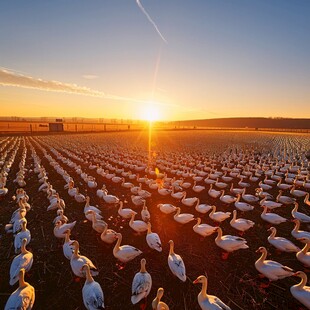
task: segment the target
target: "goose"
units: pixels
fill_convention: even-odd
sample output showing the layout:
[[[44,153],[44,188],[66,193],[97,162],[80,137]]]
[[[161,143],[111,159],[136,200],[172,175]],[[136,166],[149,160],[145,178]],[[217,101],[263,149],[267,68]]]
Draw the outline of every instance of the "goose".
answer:
[[[101,213],[101,212],[97,207],[93,206],[90,205],[90,197],[88,196],[86,196],[86,202],[84,208],[84,214],[88,213],[86,212],[91,210],[97,213],[98,214],[98,218],[99,216]],[[101,216],[100,218],[102,218]]]
[[[185,191],[183,197],[181,200],[182,203],[186,206],[191,207],[197,202],[198,198],[196,197],[186,198],[187,193]]]
[[[139,186],[135,186],[131,187],[131,189],[130,190],[133,195],[138,195],[138,191],[142,189],[141,188],[142,184],[140,182]]]
[[[204,182],[207,184],[213,184],[217,181],[215,180],[209,177],[211,176],[209,174],[208,177],[204,179]]]
[[[127,219],[131,218],[132,212],[135,212],[132,209],[128,208],[123,208],[123,203],[124,202],[120,201],[120,205],[118,210],[118,214],[122,217],[126,219]]]
[[[261,218],[266,221],[272,224],[276,225],[280,224],[284,222],[288,222],[289,221],[285,218],[274,213],[267,213],[267,207],[265,206],[263,206],[263,210],[264,209],[261,215]]]
[[[279,263],[275,261],[270,260],[266,260],[267,255],[267,251],[265,247],[259,247],[256,251],[256,253],[262,253],[261,257],[255,262],[255,268],[262,274],[270,280],[268,281],[274,281],[285,278],[285,277],[292,276],[294,273],[293,269],[290,268]]]
[[[170,214],[176,211],[176,207],[174,205],[170,204],[158,204],[157,207],[161,209],[160,210],[161,212],[166,214]]]
[[[158,190],[157,190],[160,195],[164,196],[171,195],[172,191],[172,190],[164,188],[158,188]]]
[[[218,177],[215,183],[214,183],[216,187],[221,188],[219,189],[223,189],[227,187],[228,185],[228,184],[223,182],[219,182],[219,178]]]
[[[144,298],[146,298],[149,294],[151,290],[152,286],[152,280],[151,275],[147,272],[145,266],[147,261],[143,258],[140,263],[141,265],[140,272],[136,273],[133,279],[132,284],[132,291],[131,300],[132,304],[136,304]]]
[[[310,309],[310,287],[308,286],[306,286],[307,280],[307,276],[304,272],[300,271],[297,272],[292,275],[295,276],[302,278],[301,279],[300,283],[297,284],[291,287],[290,290],[291,294],[301,303],[309,309]]]
[[[241,194],[242,194],[242,193],[244,189],[242,188],[233,188],[233,184],[234,185],[232,182],[230,189],[230,192],[234,194],[234,195]]]
[[[239,218],[238,219],[236,218],[237,214],[237,211],[235,210],[233,210],[233,217],[231,221],[230,220],[230,225],[237,230],[241,232],[244,232],[254,226],[256,224],[252,221],[247,219]]]
[[[68,194],[72,197],[76,197],[75,196],[77,192],[77,188],[71,187],[69,186],[68,190]]]
[[[176,276],[182,281],[185,282],[186,280],[186,270],[183,259],[182,258],[180,255],[174,253],[174,244],[173,240],[170,240],[169,242],[170,248],[168,258],[168,265],[172,273]]]
[[[301,212],[298,212],[298,206],[299,206],[297,202],[294,203],[295,206],[293,210],[291,212],[292,216],[296,219],[298,219],[300,222],[305,223],[310,223],[310,216],[307,215]]]
[[[276,201],[286,205],[293,204],[296,200],[297,199],[286,196],[283,196],[282,194],[282,190],[279,190],[279,193],[276,199]]]
[[[117,240],[117,241],[114,247],[113,252],[114,257],[118,259],[120,261],[124,263],[126,263],[132,260],[139,255],[142,254],[142,251],[132,246],[128,245],[124,245],[120,246],[120,245],[122,241],[122,234],[118,233],[116,234]]]
[[[244,212],[245,211],[252,211],[254,208],[255,207],[249,204],[244,202],[240,202],[241,195],[239,194],[237,194],[237,199],[234,203],[235,207],[239,210]]]
[[[86,264],[82,266],[83,273],[84,272],[85,272],[86,278],[86,280],[82,289],[82,292],[83,302],[87,310],[88,309],[89,310],[104,309],[104,295],[101,287],[100,284],[93,279],[90,269],[90,265]]]
[[[1,197],[5,196],[8,192],[8,188],[4,187],[5,186],[2,182],[0,190],[0,197]]]
[[[291,232],[291,234],[294,238],[298,239],[303,238],[309,238],[310,240],[310,232],[306,231],[299,230],[300,226],[300,221],[298,219],[294,219],[293,222],[295,223],[295,227],[294,228]]]
[[[89,211],[87,211],[86,215],[89,215],[89,213],[92,217],[92,228],[97,232],[101,234],[104,230],[107,225],[107,223],[103,220],[97,218],[97,213],[91,210]]]
[[[195,206],[195,210],[199,212],[200,213],[204,214],[208,212],[212,209],[212,206],[205,204],[200,204],[200,200],[198,198]]]
[[[243,179],[242,177],[238,183],[239,186],[243,188],[251,187],[250,186],[250,184],[246,182],[243,182],[244,177]]]
[[[262,206],[266,206],[269,209],[274,209],[282,206],[283,204],[281,203],[268,200],[267,199],[266,197],[264,198],[260,201],[260,205]]]
[[[112,177],[111,181],[114,183],[118,183],[122,182],[123,177],[122,179],[122,177],[115,176],[113,177]]]
[[[64,215],[64,213],[63,209],[58,209],[57,212],[57,216],[54,218],[53,223],[54,225],[57,221],[61,221],[62,224],[64,224],[68,222],[68,217]]]
[[[264,183],[261,181],[259,183],[259,187],[263,190],[267,190],[265,191],[272,189],[272,186]]]
[[[130,182],[125,182],[125,178],[123,176],[121,186],[125,188],[127,188],[132,189],[130,188],[134,187],[134,184]]]
[[[264,181],[264,183],[268,185],[273,186],[276,184],[276,181],[269,179],[268,180],[268,175],[266,175]]]
[[[193,227],[194,232],[195,232],[203,237],[209,236],[215,232],[216,232],[216,227],[210,226],[212,225],[205,224],[201,224],[201,218],[198,217],[196,220],[197,220],[197,222]]]
[[[134,205],[139,206],[145,205],[143,204],[146,202],[145,199],[144,199],[140,196],[131,195],[131,199],[134,204]]]
[[[143,221],[147,223],[148,222],[150,221],[150,212],[148,210],[147,206],[144,205],[142,210],[141,211],[141,216]]]
[[[300,248],[299,248],[294,244],[290,241],[285,238],[281,237],[275,237],[277,231],[275,227],[271,227],[267,230],[271,232],[271,233],[268,237],[268,242],[279,250],[285,252],[296,252],[300,251]]]
[[[152,310],[169,310],[169,306],[165,303],[161,301],[161,297],[162,298],[164,293],[164,289],[162,288],[158,288],[156,297],[153,299],[152,304]]]
[[[25,269],[21,269],[19,272],[19,286],[10,296],[5,305],[4,310],[20,309],[24,309],[31,310],[34,304],[35,298],[35,290],[33,286],[26,282],[24,280]]]
[[[210,187],[208,191],[208,195],[211,197],[216,199],[217,198],[221,195],[221,191],[216,191],[218,190],[213,189],[213,184],[210,184]]]
[[[216,212],[216,206],[212,206],[212,210],[209,215],[210,218],[214,221],[219,223],[225,220],[230,217],[231,213],[232,212],[222,212],[220,211]]]
[[[172,188],[171,197],[172,197],[178,200],[182,199],[184,195],[184,192],[175,192],[175,191],[174,187],[175,189],[174,185]]]
[[[278,181],[277,186],[280,190],[288,190],[292,188],[292,185],[284,183],[282,183],[282,178]]]
[[[307,251],[310,249],[310,239],[308,238],[299,238],[298,240],[304,243],[306,243],[305,244],[304,248],[297,253],[296,254],[297,259],[301,262],[308,267],[310,267],[310,252]]]
[[[221,248],[228,253],[241,249],[245,249],[249,248],[245,239],[240,237],[229,235],[222,235],[222,229],[219,227],[216,228],[218,234],[215,240],[216,245]],[[228,255],[228,254],[223,254],[221,258],[226,259]]]
[[[205,186],[197,185],[196,186],[196,181],[194,181],[194,186],[193,184],[192,190],[197,193],[199,193],[203,191],[204,189],[205,191]]]
[[[85,202],[86,199],[84,195],[79,192],[79,188],[77,186],[76,190],[76,194],[74,196],[75,200],[79,203],[81,203]]]
[[[71,223],[62,224],[62,223],[63,222],[60,221],[56,222],[53,232],[54,232],[54,236],[58,238],[65,238],[65,231],[69,229],[72,230],[75,225],[76,225],[76,221],[75,221]]]
[[[193,281],[193,284],[201,283],[202,284],[202,288],[199,294],[198,295],[198,301],[199,305],[202,310],[231,310],[231,308],[225,304],[222,300],[217,297],[216,296],[207,294],[207,290],[208,280],[206,276],[200,275],[197,279]]]
[[[108,229],[108,225],[105,225],[103,232],[101,233],[101,237],[100,237],[102,241],[108,244],[112,244],[117,238],[116,234],[117,234],[114,230],[110,229]]]
[[[143,222],[145,221],[138,220],[134,220],[137,213],[136,212],[132,212],[131,217],[129,224],[130,227],[134,230],[139,233],[142,232],[146,231],[148,228],[147,223]]]
[[[180,185],[183,189],[187,189],[191,187],[192,185],[192,184],[188,182],[184,182],[184,179],[182,179],[182,183],[181,181]]]
[[[102,188],[97,190],[96,193],[97,197],[102,198],[103,198],[105,189],[106,189],[106,186],[104,185],[103,184]]]
[[[243,200],[244,200],[249,203],[251,203],[259,201],[259,198],[253,195],[249,194],[245,194],[246,190],[244,187],[244,190],[242,194],[241,195]]]
[[[138,196],[140,196],[145,199],[148,198],[150,198],[152,194],[146,190],[139,189],[138,192]]]
[[[28,230],[26,226],[27,226],[27,222],[25,221],[22,222],[22,227],[21,231],[16,234],[14,239],[14,243],[15,253],[18,254],[19,254],[21,250],[22,244],[24,237],[26,240],[26,245],[28,245],[31,239],[31,234],[29,230]]]
[[[295,197],[299,198],[303,197],[307,195],[307,192],[306,191],[298,190],[295,189],[295,184],[294,184],[291,189],[290,192],[290,194],[294,196]]]
[[[148,222],[148,228],[146,237],[146,241],[148,245],[151,249],[154,249],[161,253],[162,250],[162,246],[160,238],[158,234],[151,231],[151,224],[152,223]]]
[[[107,194],[107,190],[105,190],[107,189],[103,190],[103,195],[102,197],[105,202],[109,204],[118,204],[120,200],[119,199],[119,198],[113,195]]]
[[[96,276],[100,273],[97,270],[97,269],[90,259],[85,256],[80,255],[79,252],[79,242],[75,240],[70,245],[74,246],[74,250],[70,260],[71,269],[76,276],[85,278],[86,276],[85,269],[84,271],[82,267],[86,264],[89,265],[90,269],[91,269],[90,272],[92,276]]]
[[[224,195],[225,191],[223,190],[221,190],[221,194],[220,199],[221,201],[227,204],[230,204],[236,201],[237,199],[237,198],[230,195]]]
[[[17,220],[14,221],[12,229],[13,234],[15,235],[22,230],[23,222],[26,222],[27,224],[27,220],[24,216],[23,218],[21,218]]]
[[[185,224],[193,220],[194,220],[194,216],[193,214],[185,213],[180,214],[181,210],[178,206],[176,209],[176,214],[174,216],[174,220],[178,222],[178,223]]]
[[[70,239],[71,230],[69,229],[68,229],[64,232],[65,236],[63,246],[63,253],[65,257],[70,261],[73,254],[74,250],[73,241],[75,241]]]
[[[10,285],[14,285],[19,279],[19,273],[22,268],[27,272],[31,269],[33,262],[33,254],[26,249],[27,240],[25,237],[22,241],[21,249],[21,253],[19,255],[15,256],[11,264],[10,269]]]

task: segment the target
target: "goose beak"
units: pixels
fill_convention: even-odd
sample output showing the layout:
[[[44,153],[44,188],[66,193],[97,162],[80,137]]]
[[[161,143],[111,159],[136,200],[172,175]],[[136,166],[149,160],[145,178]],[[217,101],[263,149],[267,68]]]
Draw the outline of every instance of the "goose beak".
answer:
[[[193,281],[193,284],[195,284],[199,283],[198,280],[199,279],[197,279]]]

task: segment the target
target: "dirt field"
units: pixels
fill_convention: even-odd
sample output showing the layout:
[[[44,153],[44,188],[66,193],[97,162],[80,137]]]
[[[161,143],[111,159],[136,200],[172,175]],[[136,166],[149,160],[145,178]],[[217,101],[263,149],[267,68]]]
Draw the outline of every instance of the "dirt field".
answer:
[[[196,298],[202,286],[191,284],[199,275],[207,274],[209,279],[208,293],[219,297],[233,309],[275,309],[300,310],[306,308],[292,297],[289,288],[298,282],[298,278],[292,277],[273,282],[269,288],[263,289],[254,264],[260,255],[254,251],[260,246],[265,246],[270,254],[267,258],[277,261],[298,271],[306,269],[296,258],[295,253],[281,253],[268,243],[267,223],[260,218],[261,208],[257,202],[253,211],[241,213],[237,216],[255,221],[255,226],[244,234],[250,249],[234,251],[226,261],[221,259],[222,250],[214,243],[215,234],[203,239],[193,231],[192,227],[197,221],[182,225],[173,220],[173,215],[164,215],[156,206],[160,203],[171,203],[182,208],[182,212],[191,213],[202,218],[203,222],[214,225],[208,214],[201,215],[192,207],[187,207],[169,196],[163,196],[143,183],[143,188],[151,192],[153,197],[147,199],[147,206],[151,214],[152,231],[157,232],[161,239],[164,250],[160,253],[150,249],[145,240],[145,233],[137,235],[117,213],[118,206],[109,205],[96,196],[96,190],[105,184],[110,194],[115,195],[129,207],[139,212],[135,219],[140,219],[140,208],[131,203],[131,191],[105,178],[89,168],[90,162],[106,167],[108,163],[121,168],[120,162],[136,161],[148,165],[148,132],[92,134],[88,135],[44,136],[21,139],[21,143],[13,164],[9,172],[6,186],[10,192],[0,200],[0,309],[4,308],[7,299],[17,286],[9,286],[9,269],[14,256],[13,235],[5,233],[4,226],[9,222],[12,212],[18,207],[12,197],[19,186],[14,182],[23,150],[23,140],[27,149],[25,187],[31,208],[26,216],[32,239],[27,248],[34,254],[34,264],[25,279],[36,289],[36,301],[33,309],[85,309],[82,299],[82,288],[85,280],[77,278],[71,271],[70,262],[63,256],[62,241],[53,235],[53,221],[56,211],[46,211],[49,202],[44,191],[37,191],[40,185],[31,154],[31,144],[35,150],[48,174],[48,180],[66,202],[65,214],[71,221],[77,220],[71,239],[79,240],[81,253],[91,259],[98,268],[100,274],[94,279],[101,284],[104,293],[106,310],[140,309],[140,305],[133,306],[130,301],[132,279],[139,270],[141,257],[146,258],[148,272],[152,275],[153,285],[147,300],[147,309],[151,309],[151,303],[159,287],[166,289],[163,299],[171,309],[179,310],[184,309],[191,310],[200,309]],[[161,164],[159,160],[168,160],[194,171],[199,163],[209,162],[218,171],[222,171],[225,156],[237,152],[240,156],[231,162],[234,166],[247,164],[251,151],[258,163],[275,163],[276,157],[287,162],[291,160],[300,165],[306,151],[310,149],[310,135],[292,135],[266,133],[208,132],[153,132],[150,146],[152,170]],[[94,231],[84,215],[84,203],[78,203],[64,190],[65,181],[53,168],[38,145],[44,148],[71,176],[82,193],[91,197],[91,205],[98,205],[110,228],[123,234],[123,244],[133,245],[144,253],[127,264],[124,269],[119,270],[112,252],[113,246],[102,242],[99,234]],[[188,278],[185,284],[171,274],[167,262],[170,238],[175,241],[175,252],[183,257]],[[98,184],[97,189],[90,189],[74,169],[57,159],[49,147],[53,147],[62,155],[81,165],[82,170],[95,177]],[[196,193],[191,189],[186,189],[188,197],[199,197],[201,203],[216,205],[219,211],[233,211],[236,207],[226,205],[219,200],[211,198],[208,194],[209,185],[203,181],[196,183],[207,187],[202,193]],[[295,223],[287,222],[277,226],[278,234],[292,241],[300,247],[304,247],[290,235]],[[272,211],[291,220],[291,205]],[[226,219],[221,225],[224,234],[238,235]],[[246,193],[254,194],[259,182],[264,179],[263,174],[257,182],[243,181],[251,183]],[[309,214],[309,207],[298,197],[299,211]],[[80,162],[68,155],[68,151],[81,157],[85,162]],[[276,197],[279,189],[275,186],[268,192]],[[233,178],[234,187],[238,187],[239,178]],[[309,231],[309,227],[304,223],[300,229]],[[193,183],[193,179],[189,177],[184,181]],[[167,172],[168,177],[178,176]],[[137,185],[137,181],[125,179]],[[148,178],[157,178],[149,173]],[[283,194],[291,196],[288,191]],[[224,193],[230,194],[227,188]]]

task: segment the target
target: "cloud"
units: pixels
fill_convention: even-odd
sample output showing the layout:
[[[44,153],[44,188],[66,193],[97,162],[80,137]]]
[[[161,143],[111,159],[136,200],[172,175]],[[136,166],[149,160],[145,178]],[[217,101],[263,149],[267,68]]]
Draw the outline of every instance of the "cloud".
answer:
[[[143,13],[147,18],[151,24],[152,24],[156,31],[164,42],[167,43],[167,41],[160,31],[158,27],[144,8],[141,3],[140,0],[136,0],[136,2],[138,6],[141,10]]]
[[[103,97],[107,96],[103,92],[90,89],[90,88],[79,86],[75,84],[70,84],[57,81],[47,80],[42,79],[24,75],[16,72],[10,71],[4,69],[0,69],[0,85],[5,86],[12,86],[24,88],[28,88],[48,91],[61,92],[83,95],[99,97]]]
[[[85,79],[91,80],[99,78],[100,77],[96,75],[86,74],[81,76]]]

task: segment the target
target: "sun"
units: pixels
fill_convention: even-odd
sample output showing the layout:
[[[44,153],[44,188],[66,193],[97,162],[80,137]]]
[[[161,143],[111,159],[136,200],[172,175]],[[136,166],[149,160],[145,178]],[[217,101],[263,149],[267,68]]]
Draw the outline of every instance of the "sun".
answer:
[[[152,102],[147,102],[146,105],[141,108],[140,118],[147,121],[152,122],[156,121],[160,119],[160,110],[157,104]]]

